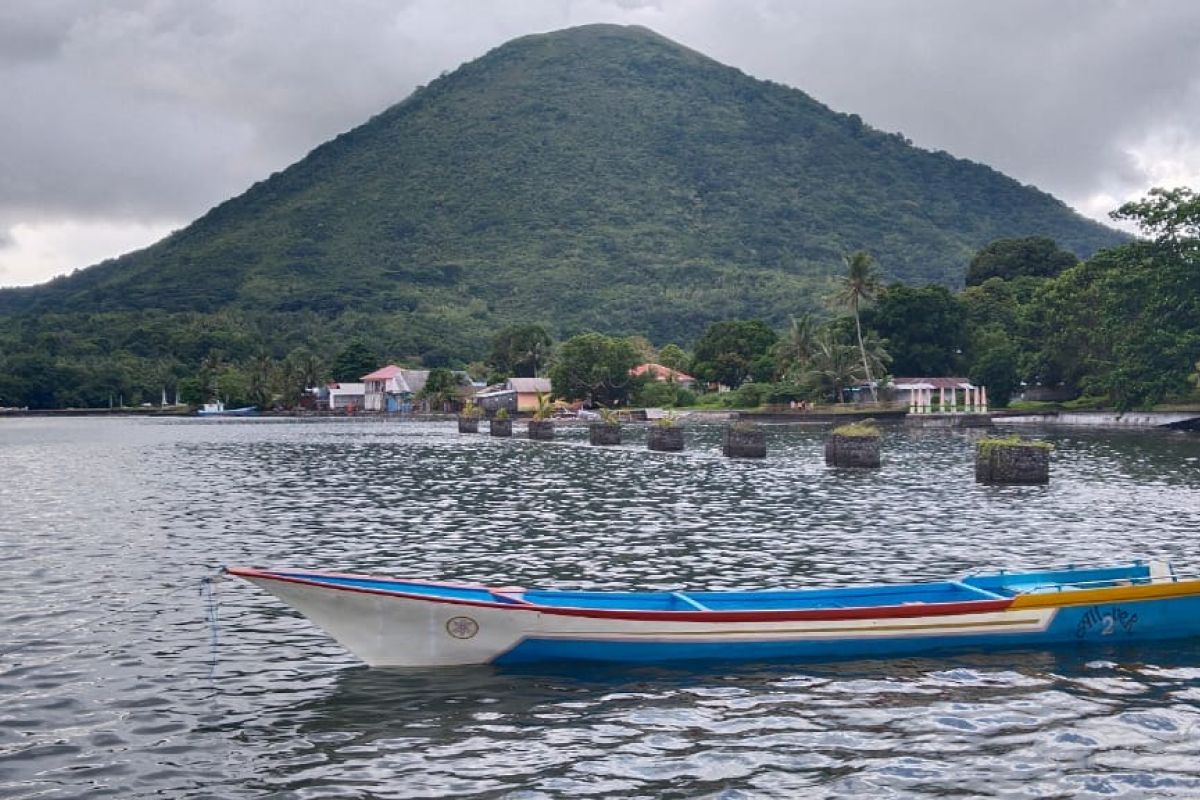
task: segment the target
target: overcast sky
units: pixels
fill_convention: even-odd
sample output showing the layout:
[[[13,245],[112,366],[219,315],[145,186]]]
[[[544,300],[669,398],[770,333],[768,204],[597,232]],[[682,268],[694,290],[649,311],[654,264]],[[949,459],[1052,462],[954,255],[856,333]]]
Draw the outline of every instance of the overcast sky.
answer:
[[[798,87],[838,111],[857,113],[878,129],[902,132],[918,145],[989,164],[1024,183],[1035,184],[1095,219],[1154,185],[1200,187],[1200,3],[1193,0],[892,0],[264,0],[4,0],[0,13],[0,285],[26,285],[145,246],[404,97],[416,87],[514,37],[593,22],[641,24],[754,76]]]

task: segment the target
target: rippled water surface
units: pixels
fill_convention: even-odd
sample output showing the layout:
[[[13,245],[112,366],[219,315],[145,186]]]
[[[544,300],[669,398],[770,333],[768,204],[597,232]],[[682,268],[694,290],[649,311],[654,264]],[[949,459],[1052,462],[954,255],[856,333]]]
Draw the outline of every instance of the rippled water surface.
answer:
[[[199,591],[201,579],[223,564],[287,565],[562,588],[750,588],[938,578],[977,568],[1168,558],[1187,571],[1200,569],[1200,435],[1046,432],[1057,445],[1049,487],[987,488],[973,484],[970,437],[961,433],[888,432],[883,470],[846,474],[822,466],[821,432],[776,428],[766,461],[729,461],[718,456],[716,427],[690,427],[688,453],[649,454],[635,428],[621,449],[588,448],[579,429],[550,444],[457,435],[451,423],[167,420],[0,419],[0,797],[544,798],[959,797],[1200,797],[1200,641],[1117,650],[1067,650],[828,664],[524,671],[472,668],[411,671],[366,669],[310,625],[246,583],[221,581],[214,599]]]

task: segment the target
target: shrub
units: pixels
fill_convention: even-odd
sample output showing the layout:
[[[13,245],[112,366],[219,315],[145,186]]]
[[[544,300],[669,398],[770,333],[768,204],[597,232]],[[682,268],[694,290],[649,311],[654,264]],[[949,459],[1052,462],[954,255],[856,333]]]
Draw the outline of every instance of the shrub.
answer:
[[[746,383],[733,393],[732,406],[743,408],[751,408],[760,406],[766,401],[771,391],[771,385],[762,383]]]
[[[1054,445],[1049,442],[1037,440],[1029,440],[1023,439],[1016,434],[1001,438],[990,438],[980,439],[977,443],[978,452],[985,457],[996,446],[1040,448],[1050,450],[1054,450]]]
[[[767,402],[778,404],[789,403],[789,402],[809,399],[810,393],[807,389],[799,384],[791,382],[782,382],[770,385],[767,397]]]
[[[732,393],[714,393],[701,394],[696,400],[695,405],[704,408],[729,408],[732,404]]]
[[[880,433],[873,418],[859,421],[842,425],[836,428],[832,432],[833,434],[846,437],[854,437],[871,438],[878,437]]]
[[[1069,410],[1093,410],[1105,408],[1109,401],[1107,397],[1103,396],[1096,396],[1086,395],[1075,399],[1063,402],[1062,407]]]
[[[638,390],[635,399],[635,403],[643,407],[659,407],[672,405],[677,402],[677,388],[672,384],[660,381],[649,381]]]
[[[544,421],[552,418],[554,407],[550,401],[549,396],[539,391],[536,396],[537,406],[531,417],[536,421]]]

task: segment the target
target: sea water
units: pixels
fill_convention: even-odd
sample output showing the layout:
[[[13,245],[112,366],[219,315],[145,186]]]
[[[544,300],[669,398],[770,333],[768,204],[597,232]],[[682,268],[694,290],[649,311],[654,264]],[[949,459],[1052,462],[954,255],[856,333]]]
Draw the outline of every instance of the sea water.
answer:
[[[312,625],[247,583],[202,581],[224,564],[307,567],[512,585],[610,589],[771,588],[947,578],[972,569],[1170,558],[1181,571],[1200,571],[1200,434],[1043,431],[1055,445],[1049,486],[996,488],[973,483],[973,433],[885,432],[882,469],[854,472],[825,468],[820,429],[771,427],[766,460],[735,461],[719,455],[719,425],[688,427],[684,454],[647,452],[642,431],[630,426],[620,448],[589,448],[584,428],[563,429],[553,443],[507,440],[455,432],[454,422],[0,418],[0,796],[49,798],[565,798],[1074,796],[1115,798],[1200,797],[1200,640],[1118,649],[1068,649],[840,663],[508,670],[480,667],[411,671],[366,669]]]

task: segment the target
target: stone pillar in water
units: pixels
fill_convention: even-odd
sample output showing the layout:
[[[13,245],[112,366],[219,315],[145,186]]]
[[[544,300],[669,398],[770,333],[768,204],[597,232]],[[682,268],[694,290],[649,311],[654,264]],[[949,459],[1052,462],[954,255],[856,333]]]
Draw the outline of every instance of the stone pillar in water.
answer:
[[[724,430],[722,440],[722,448],[724,456],[739,458],[764,458],[766,454],[766,445],[765,432],[760,428],[752,424],[744,422],[738,422]]]
[[[594,446],[609,446],[620,445],[622,441],[622,433],[620,424],[600,422],[598,423],[593,423],[589,425],[589,443]]]
[[[528,439],[547,441],[555,439],[555,425],[553,420],[531,420],[528,424]]]
[[[1011,484],[1046,484],[1049,480],[1049,457],[1053,446],[1046,442],[1011,439],[983,439],[976,444],[975,473],[977,483],[1006,485]]]
[[[685,450],[684,436],[682,428],[675,426],[651,425],[647,431],[647,448],[651,450],[676,452]]]
[[[826,439],[824,447],[825,462],[829,466],[855,468],[879,468],[881,464],[881,436],[872,419],[863,422],[844,425],[834,429]]]

